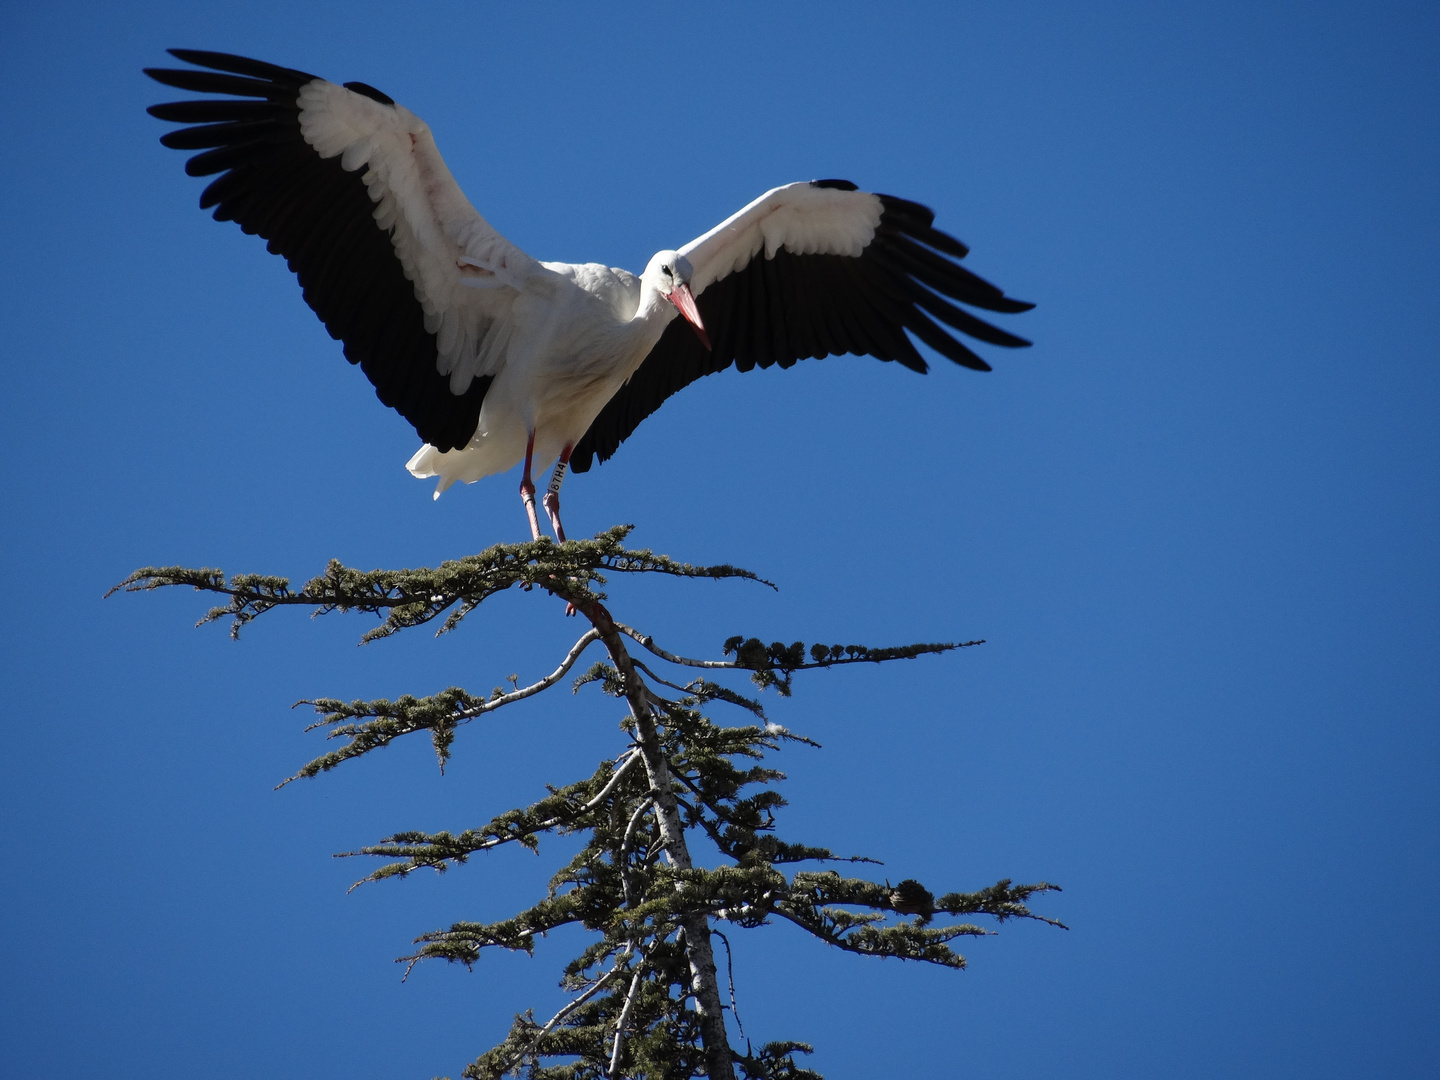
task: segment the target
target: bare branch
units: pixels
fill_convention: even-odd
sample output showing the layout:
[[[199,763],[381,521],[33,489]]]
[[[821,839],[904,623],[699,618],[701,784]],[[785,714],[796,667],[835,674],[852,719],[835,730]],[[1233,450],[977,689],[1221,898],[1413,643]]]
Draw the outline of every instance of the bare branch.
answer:
[[[509,1062],[501,1072],[509,1071],[510,1067],[522,1060],[548,1034],[560,1023],[593,997],[623,971],[622,963],[633,953],[633,941],[629,947],[616,961],[615,965],[597,980],[593,985],[562,1008],[531,1038],[526,1046],[512,1055]]]
[[[673,664],[706,669],[735,669],[738,665],[732,661],[718,661],[698,660],[680,656],[669,652],[656,644],[653,638],[617,621],[615,625],[618,630],[630,637],[653,654]]]
[[[510,692],[476,707],[462,711],[456,715],[462,720],[468,720],[537,694],[555,684],[571,669],[588,646],[601,639],[598,631],[592,628],[577,641],[554,672],[533,684]]]
[[[618,852],[618,861],[620,865],[622,886],[626,907],[633,907],[633,902],[631,876],[627,860],[633,834],[640,821],[653,805],[653,795],[647,794],[638,804],[627,825]]]
[[[641,757],[640,750],[632,749],[624,756],[613,777],[597,795],[581,807],[581,812],[589,811],[599,806],[611,793],[624,775]],[[560,823],[557,818],[555,824]]]
[[[617,621],[615,627],[655,655],[675,665],[711,670],[735,670],[752,672],[751,678],[761,686],[774,685],[782,696],[789,696],[790,677],[794,672],[861,663],[878,663],[899,659],[912,659],[922,655],[940,653],[984,644],[983,638],[963,642],[925,643],[879,648],[857,645],[811,645],[808,654],[811,659],[807,661],[803,641],[789,644],[774,642],[767,646],[755,638],[733,637],[725,642],[724,651],[737,655],[734,661],[700,660],[673,653],[656,644],[653,638]]]
[[[641,984],[644,965],[638,966],[632,978],[616,1027],[608,1073],[610,1080],[619,1080],[619,1067],[625,1031],[630,1019]]]

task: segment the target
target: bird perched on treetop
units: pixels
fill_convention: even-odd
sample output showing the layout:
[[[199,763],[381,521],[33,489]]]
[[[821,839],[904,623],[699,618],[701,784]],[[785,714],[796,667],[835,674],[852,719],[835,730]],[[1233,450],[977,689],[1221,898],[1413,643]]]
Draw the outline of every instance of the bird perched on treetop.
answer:
[[[200,205],[266,239],[297,275],[306,301],[370,379],[381,402],[401,412],[427,444],[407,464],[414,476],[438,477],[437,492],[524,464],[521,491],[533,537],[540,536],[531,466],[558,461],[542,503],[560,541],[559,491],[567,466],[580,473],[609,458],[642,421],[683,386],[734,364],[741,371],[846,353],[873,355],[923,373],[928,366],[906,333],[963,367],[990,369],[955,333],[1007,348],[1030,344],[956,305],[1007,314],[1030,309],[959,265],[969,249],[933,225],[933,212],[915,202],[861,191],[845,180],[821,180],[776,187],[683,248],[658,252],[640,275],[602,265],[536,261],[500,235],[471,206],[450,174],[425,123],[379,90],[357,81],[338,85],[310,74],[228,54],[175,48],[170,53],[193,68],[146,70],[165,85],[211,97],[151,106],[152,116],[186,125],[161,137],[171,148],[199,151],[185,163],[190,176],[218,176],[202,193]]]

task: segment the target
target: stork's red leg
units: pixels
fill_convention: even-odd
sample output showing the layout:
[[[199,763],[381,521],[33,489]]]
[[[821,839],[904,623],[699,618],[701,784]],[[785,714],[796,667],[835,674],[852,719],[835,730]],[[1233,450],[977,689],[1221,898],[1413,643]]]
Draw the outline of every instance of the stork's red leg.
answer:
[[[534,431],[530,430],[528,434],[523,476],[520,486],[520,492],[528,517],[533,539],[537,541],[542,537],[536,509],[535,498],[536,490],[531,478],[534,441]]]
[[[543,500],[543,505],[549,517],[558,541],[564,543],[566,538],[559,514],[559,491],[565,475],[574,444],[568,444],[564,448],[556,465]],[[565,613],[567,617],[575,615],[577,610],[572,602],[567,602]]]
[[[556,465],[542,502],[553,527],[557,540],[563,543],[566,539],[559,514],[559,493],[573,448],[573,444],[565,446]]]

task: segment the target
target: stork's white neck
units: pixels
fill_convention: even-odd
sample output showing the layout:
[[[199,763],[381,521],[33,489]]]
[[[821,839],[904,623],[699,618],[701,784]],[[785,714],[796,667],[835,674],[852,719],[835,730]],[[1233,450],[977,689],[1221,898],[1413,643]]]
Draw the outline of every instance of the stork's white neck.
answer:
[[[648,353],[663,333],[666,327],[678,314],[676,307],[665,295],[659,275],[654,273],[654,260],[639,281],[641,286],[638,306],[629,324],[630,330],[644,353]],[[663,288],[669,287],[667,282]]]

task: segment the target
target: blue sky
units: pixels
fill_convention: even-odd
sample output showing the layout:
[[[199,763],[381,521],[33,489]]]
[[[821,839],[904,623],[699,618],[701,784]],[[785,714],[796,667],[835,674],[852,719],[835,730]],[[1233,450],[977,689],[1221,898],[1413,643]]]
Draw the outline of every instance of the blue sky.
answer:
[[[983,636],[985,647],[893,668],[814,673],[771,715],[825,746],[785,752],[788,837],[884,858],[884,873],[948,889],[1046,877],[1067,890],[1040,903],[1073,930],[1011,925],[970,947],[966,973],[862,962],[774,928],[732,936],[742,1016],[753,1038],[806,1038],[831,1080],[888,1075],[1107,1077],[1423,1077],[1437,1072],[1437,727],[1440,233],[1440,20],[1433,5],[935,5],[597,9],[351,4],[6,5],[0,13],[5,192],[0,267],[6,600],[0,611],[9,728],[0,762],[0,806],[7,824],[0,1071],[11,1076],[453,1076],[525,1007],[547,1008],[574,939],[464,969],[424,966],[403,984],[393,963],[415,934],[464,918],[497,919],[526,903],[558,857],[507,853],[449,874],[344,891],[360,869],[330,856],[403,828],[464,828],[584,772],[617,747],[613,702],[563,695],[464,730],[444,778],[420,742],[274,793],[271,786],[321,749],[288,705],[307,695],[390,696],[548,672],[576,628],[537,596],[502,597],[455,634],[354,647],[367,622],[273,614],[231,643],[192,593],[99,599],[135,566],[175,562],[309,577],[332,556],[364,567],[426,564],[526,534],[512,475],[431,497],[402,467],[417,440],[346,363],[263,244],[195,209],[200,189],[143,109],[171,94],[140,76],[173,45],[233,51],[379,87],[428,120],[459,182],[489,221],[534,256],[639,268],[780,182],[833,175],[927,203],[973,250],[969,265],[1039,307],[1005,323],[1038,343],[982,377],[937,360],[929,377],[855,357],[704,380],[669,402],[605,465],[566,484],[566,525],[578,535],[633,521],[633,541],[686,559],[747,565],[782,585],[616,583],[615,611],[678,650],[714,653],[730,634],[883,643]]]

